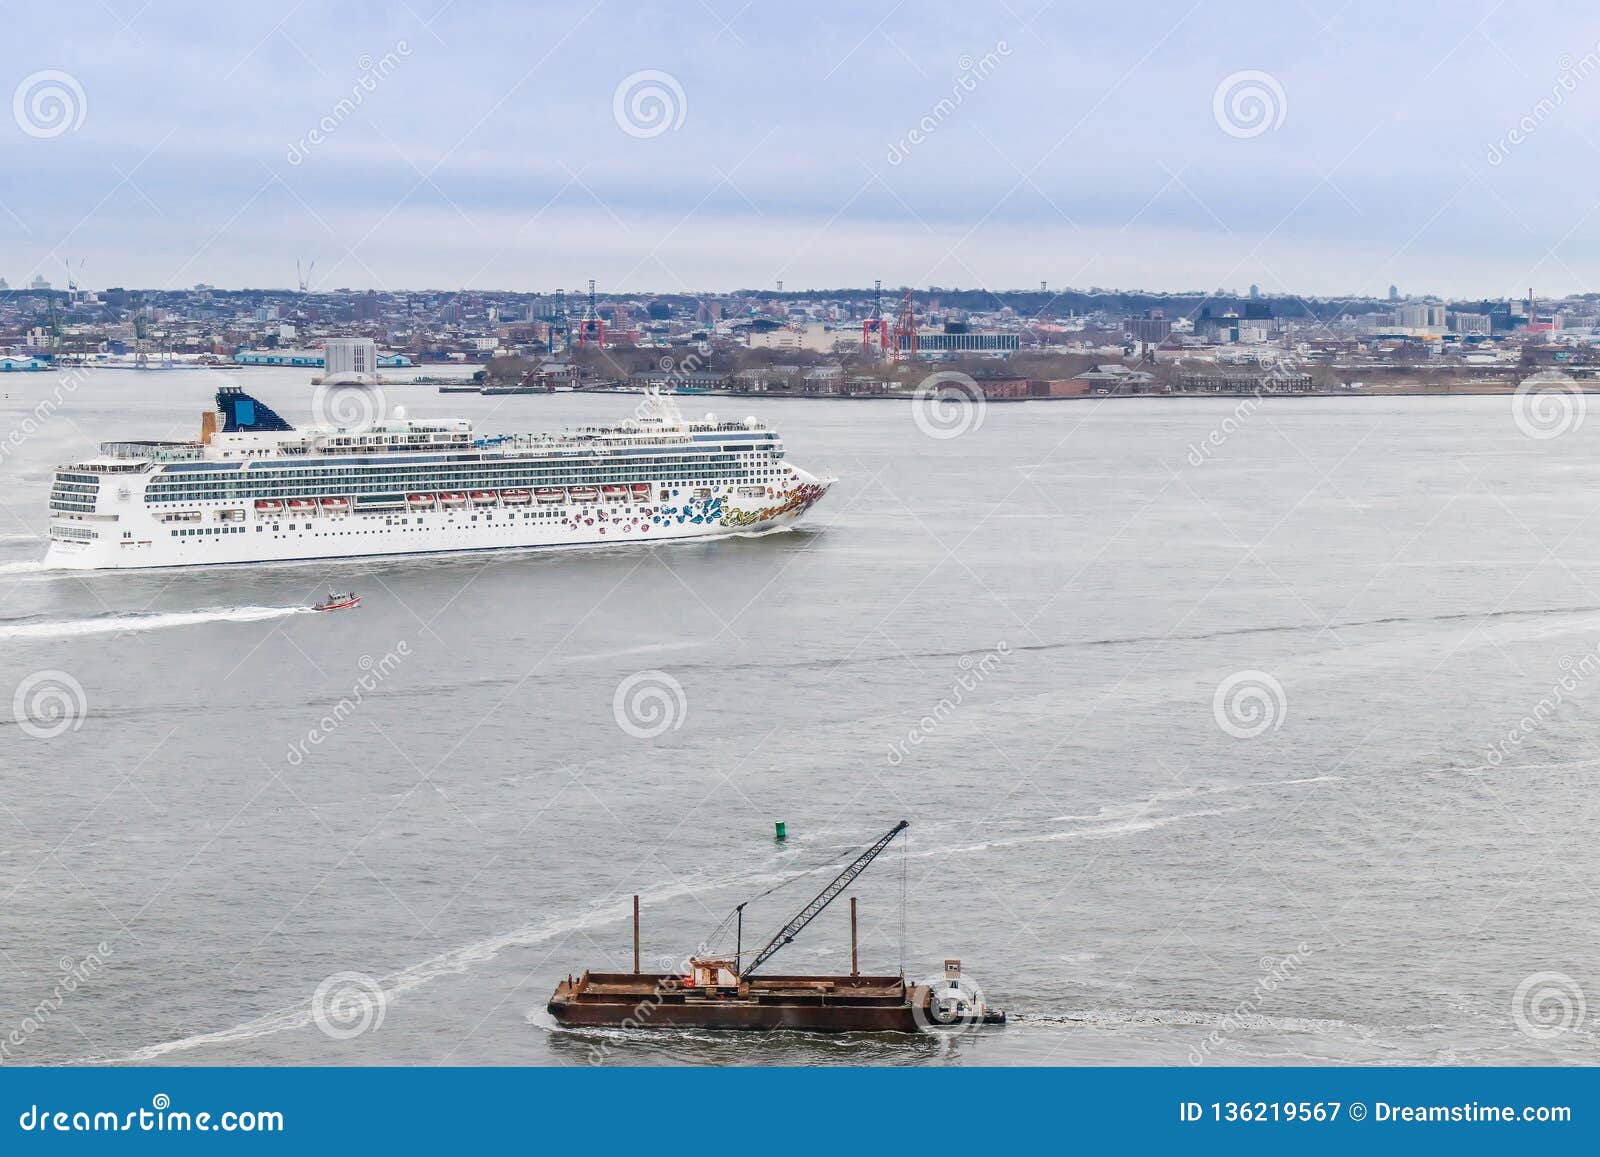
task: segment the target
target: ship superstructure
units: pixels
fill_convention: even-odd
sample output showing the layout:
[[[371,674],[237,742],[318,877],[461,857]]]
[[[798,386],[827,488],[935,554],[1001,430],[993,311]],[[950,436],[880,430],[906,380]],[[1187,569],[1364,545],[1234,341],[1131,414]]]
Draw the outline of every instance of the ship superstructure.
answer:
[[[821,498],[832,483],[785,462],[780,436],[760,422],[685,421],[665,398],[648,398],[639,418],[618,425],[585,427],[558,434],[477,435],[467,420],[386,420],[356,427],[296,427],[238,387],[222,387],[196,442],[105,442],[96,457],[57,469],[51,493],[48,565],[77,569],[132,568],[371,556],[674,539],[763,531],[792,524]]]

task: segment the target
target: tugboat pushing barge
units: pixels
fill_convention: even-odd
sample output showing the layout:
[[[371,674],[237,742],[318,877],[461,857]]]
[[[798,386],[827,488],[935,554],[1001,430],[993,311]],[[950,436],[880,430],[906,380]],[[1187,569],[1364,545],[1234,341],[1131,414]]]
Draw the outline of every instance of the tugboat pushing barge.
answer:
[[[634,896],[634,970],[630,973],[586,972],[559,983],[546,1008],[563,1027],[693,1028],[747,1030],[787,1029],[811,1032],[915,1032],[939,1026],[1005,1023],[1005,1012],[985,1006],[977,991],[961,981],[959,960],[945,961],[945,980],[913,985],[902,975],[861,976],[858,966],[855,899],[851,899],[851,972],[847,975],[753,975],[850,885],[910,823],[903,820],[866,849],[744,964],[742,948],[743,902],[729,915],[737,924],[735,954],[690,957],[686,973],[643,973],[640,968],[639,901]]]

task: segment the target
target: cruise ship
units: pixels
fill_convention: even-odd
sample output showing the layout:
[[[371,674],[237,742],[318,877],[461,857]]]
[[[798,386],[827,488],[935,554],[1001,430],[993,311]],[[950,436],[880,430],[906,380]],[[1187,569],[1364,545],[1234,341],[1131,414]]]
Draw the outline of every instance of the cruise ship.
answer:
[[[667,398],[651,395],[634,421],[551,434],[477,435],[468,420],[386,420],[362,427],[295,427],[237,386],[219,389],[215,411],[203,414],[198,442],[103,442],[96,457],[57,469],[51,493],[47,566],[74,569],[149,568],[685,539],[777,529],[792,524],[826,494],[834,479],[815,476],[785,461],[780,436],[759,422],[684,421]]]

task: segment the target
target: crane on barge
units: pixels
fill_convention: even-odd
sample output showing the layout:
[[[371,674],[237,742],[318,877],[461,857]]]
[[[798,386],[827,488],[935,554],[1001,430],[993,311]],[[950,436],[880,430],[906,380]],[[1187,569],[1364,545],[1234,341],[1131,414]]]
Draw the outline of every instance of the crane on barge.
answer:
[[[735,967],[739,975],[747,977],[790,942],[867,868],[910,823],[906,819],[901,821],[866,849],[787,923],[772,938],[756,955],[747,968]],[[739,926],[735,962],[742,962],[742,914],[748,900],[735,908]]]
[[[857,965],[854,897],[851,904],[851,966],[849,974],[752,976],[842,894],[910,823],[904,819],[859,853],[743,966],[742,917],[747,904],[793,881],[793,877],[737,905],[705,941],[714,944],[736,920],[739,938],[735,954],[708,954],[704,949],[688,958],[685,972],[644,973],[640,968],[639,898],[634,896],[634,970],[630,973],[585,972],[559,982],[545,1009],[563,1027],[782,1029],[817,1032],[918,1032],[926,1028],[1005,1024],[1005,1012],[986,1006],[977,987],[961,980],[959,960],[945,960],[945,977],[915,985],[906,981],[903,968],[895,975],[862,975]]]

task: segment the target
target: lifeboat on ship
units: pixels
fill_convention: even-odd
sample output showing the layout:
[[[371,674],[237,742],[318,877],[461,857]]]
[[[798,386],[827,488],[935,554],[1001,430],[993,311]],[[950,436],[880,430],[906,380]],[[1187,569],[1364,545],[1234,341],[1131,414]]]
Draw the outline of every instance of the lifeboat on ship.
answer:
[[[461,507],[467,504],[468,498],[467,494],[460,492],[441,492],[438,497],[440,504],[446,507]]]
[[[599,496],[599,492],[594,487],[575,487],[570,490],[570,494],[573,501],[582,502],[589,502],[597,500]]]
[[[558,503],[564,500],[566,496],[565,490],[561,488],[544,487],[535,490],[535,498],[540,504]]]
[[[255,504],[256,511],[260,513],[277,513],[283,510],[283,503],[278,500],[257,500]]]
[[[297,498],[287,500],[287,509],[292,513],[307,513],[316,510],[316,504],[314,500]]]
[[[417,493],[407,495],[407,505],[414,509],[426,509],[435,506],[435,498],[433,494]]]
[[[473,505],[493,505],[498,501],[498,497],[495,491],[474,490],[470,492],[470,498]]]
[[[347,512],[350,506],[350,502],[347,498],[339,497],[326,497],[321,499],[321,505],[324,510],[336,512]]]
[[[531,495],[529,491],[524,489],[509,489],[500,491],[500,500],[507,505],[519,505],[528,504],[531,500]]]
[[[631,486],[632,495],[635,500],[643,500],[648,499],[650,492],[650,486],[645,483],[636,483]]]
[[[605,498],[609,500],[621,499],[627,496],[628,492],[626,487],[618,485],[606,485],[601,488]]]

